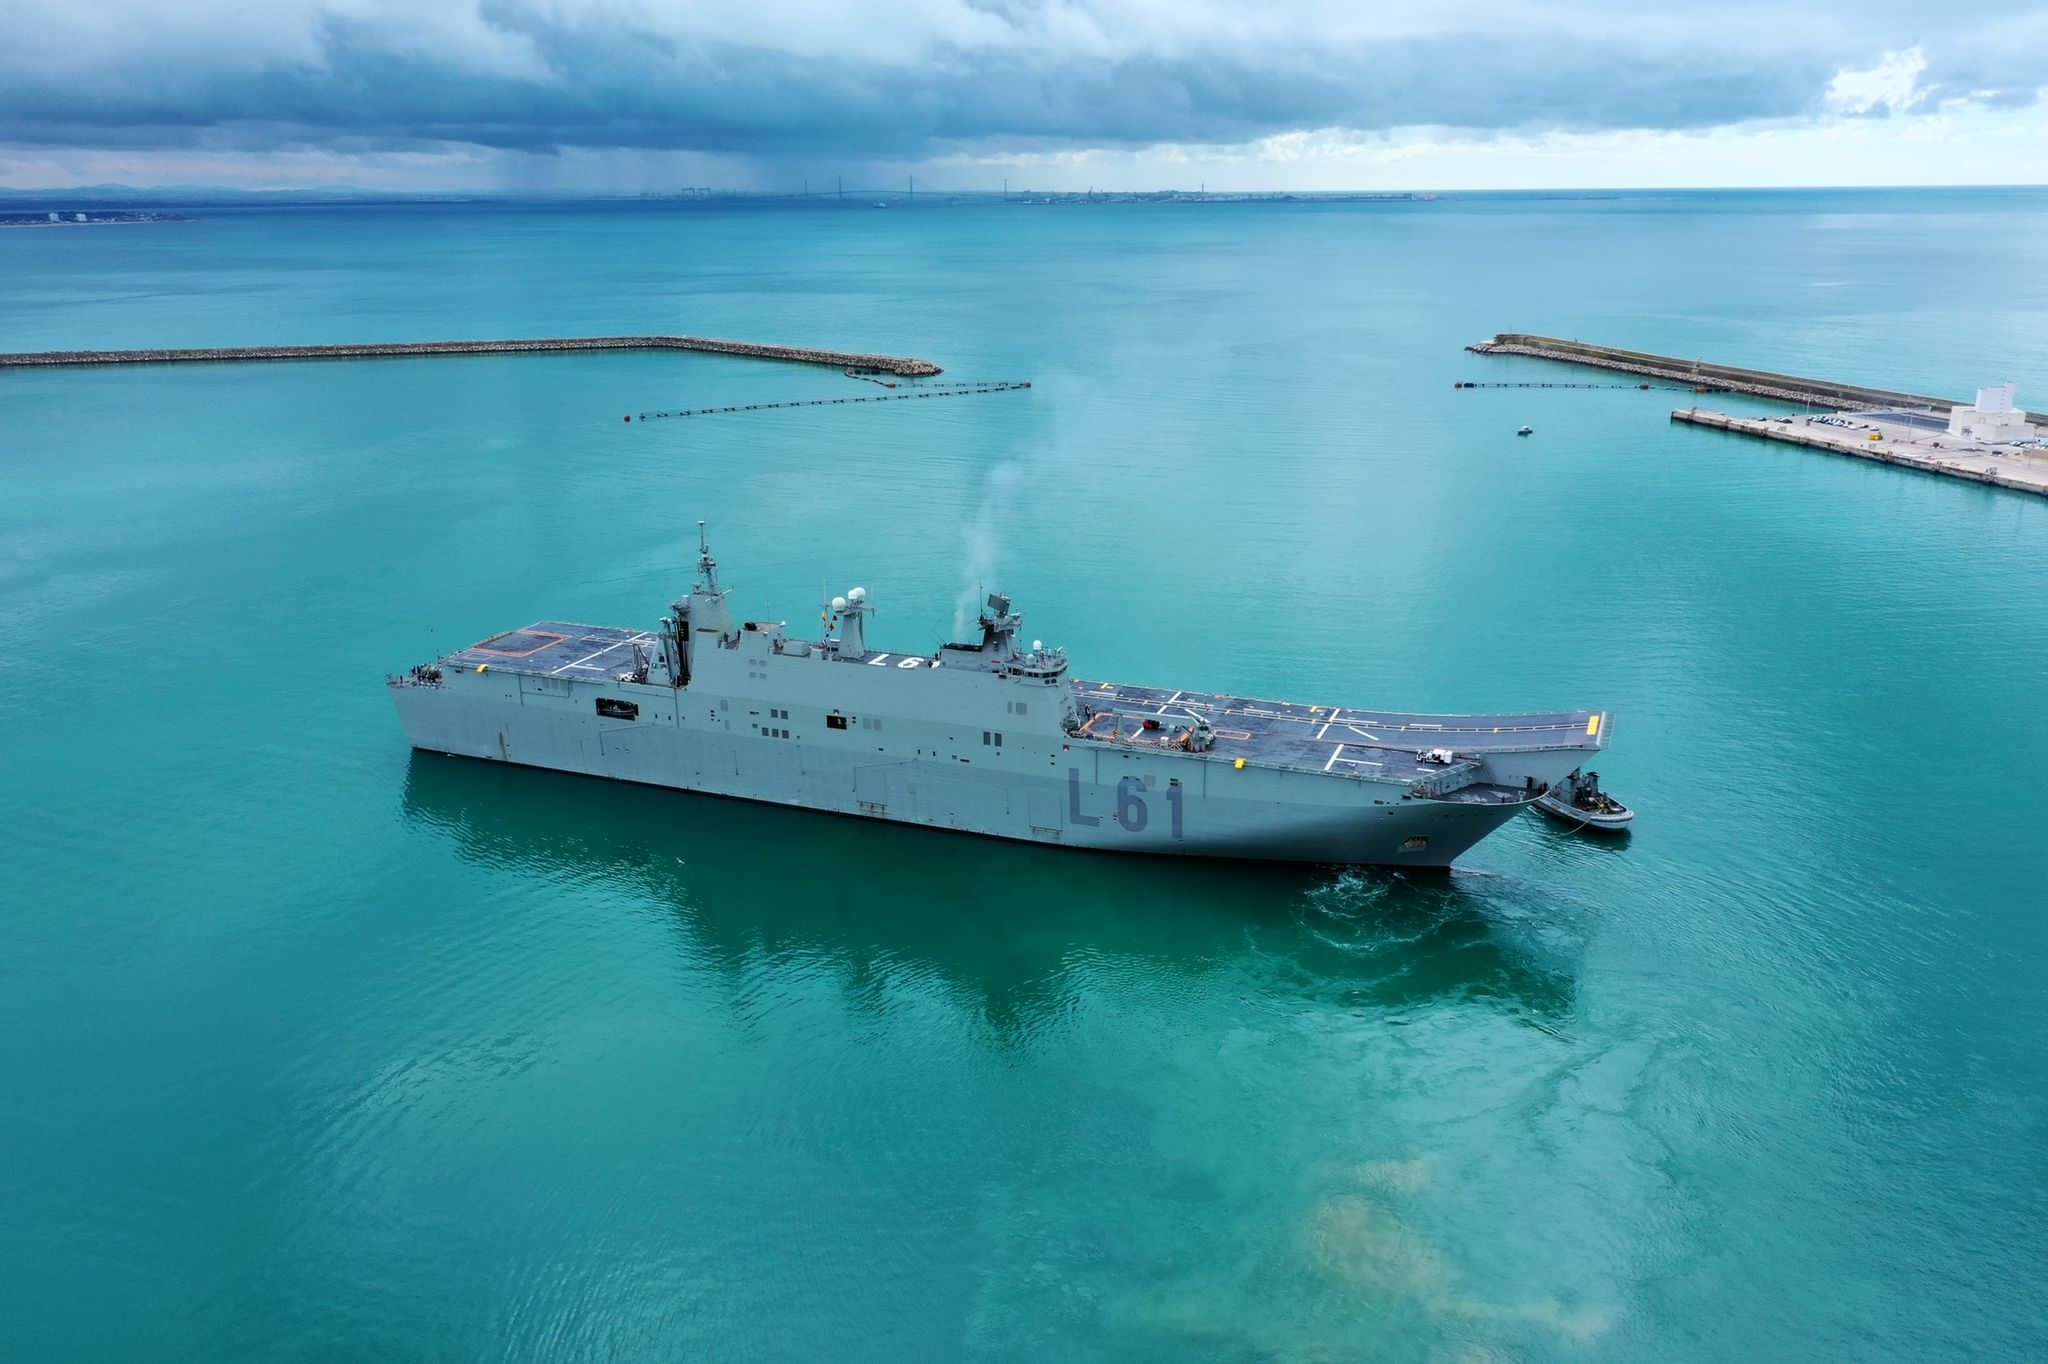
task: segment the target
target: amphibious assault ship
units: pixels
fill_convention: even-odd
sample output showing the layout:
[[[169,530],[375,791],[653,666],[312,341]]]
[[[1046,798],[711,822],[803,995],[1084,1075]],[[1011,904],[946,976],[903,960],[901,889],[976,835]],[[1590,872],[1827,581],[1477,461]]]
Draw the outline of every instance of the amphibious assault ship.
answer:
[[[858,586],[824,607],[820,639],[797,638],[781,622],[734,620],[701,524],[697,582],[653,631],[547,621],[508,631],[387,680],[409,742],[417,749],[1025,841],[1121,852],[1443,868],[1608,743],[1604,711],[1487,715],[1417,715],[1074,679],[1064,650],[1019,641],[1022,618],[1006,595],[991,594],[979,616],[980,639],[916,653],[875,648],[866,641],[873,605]]]

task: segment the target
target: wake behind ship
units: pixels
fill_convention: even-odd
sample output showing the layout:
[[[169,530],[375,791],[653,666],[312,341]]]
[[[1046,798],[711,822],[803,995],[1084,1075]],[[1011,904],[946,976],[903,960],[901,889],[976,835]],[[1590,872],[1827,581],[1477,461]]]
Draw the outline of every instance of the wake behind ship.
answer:
[[[979,643],[950,643],[929,654],[870,649],[865,639],[871,605],[860,587],[828,605],[823,639],[792,638],[780,622],[734,622],[701,526],[697,582],[654,632],[547,621],[504,633],[388,680],[408,741],[418,749],[1024,841],[1134,853],[1443,868],[1608,743],[1605,712],[1449,716],[1403,714],[1071,679],[1065,651],[1018,641],[1022,618],[1000,593],[987,598]]]

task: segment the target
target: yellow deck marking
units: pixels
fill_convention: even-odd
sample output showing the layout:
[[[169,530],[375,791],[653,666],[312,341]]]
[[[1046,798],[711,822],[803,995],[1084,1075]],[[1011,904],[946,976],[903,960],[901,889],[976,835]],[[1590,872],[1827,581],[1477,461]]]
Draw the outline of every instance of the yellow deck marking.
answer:
[[[1596,737],[1599,732],[1602,715],[1596,713],[1588,719],[1586,730],[1586,735],[1590,737]]]

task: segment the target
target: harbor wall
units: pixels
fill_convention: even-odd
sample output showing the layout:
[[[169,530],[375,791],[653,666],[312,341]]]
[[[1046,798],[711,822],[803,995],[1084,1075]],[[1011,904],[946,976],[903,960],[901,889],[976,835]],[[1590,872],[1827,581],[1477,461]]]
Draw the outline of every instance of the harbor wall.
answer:
[[[371,358],[605,350],[684,350],[887,373],[905,377],[928,377],[943,372],[937,364],[918,358],[687,336],[637,336],[195,348],[54,351],[0,354],[0,367],[18,367]]]
[[[1930,449],[1896,440],[1869,440],[1867,435],[1849,435],[1834,428],[1816,429],[1801,424],[1787,425],[1769,418],[1746,418],[1698,408],[1673,410],[1672,420],[1819,450],[1835,454],[2048,497],[2048,461],[2030,461],[2016,451],[2008,453],[1974,452],[1956,448]]]
[[[1745,367],[1712,363],[1532,334],[1502,333],[1466,348],[1477,354],[1521,355],[1614,370],[1701,387],[1838,410],[1871,410],[1895,407],[1944,414],[1963,403],[1956,399],[1802,377]],[[2030,423],[2048,426],[2048,414],[2029,414]]]

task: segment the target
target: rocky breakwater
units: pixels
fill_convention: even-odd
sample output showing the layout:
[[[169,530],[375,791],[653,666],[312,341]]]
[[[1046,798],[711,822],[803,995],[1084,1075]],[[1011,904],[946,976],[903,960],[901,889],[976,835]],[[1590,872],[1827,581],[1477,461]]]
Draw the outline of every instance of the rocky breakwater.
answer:
[[[16,367],[377,358],[602,350],[685,350],[891,374],[903,377],[928,377],[942,373],[941,367],[926,359],[701,337],[655,335],[643,336],[518,339],[154,349],[87,350],[0,353],[0,367]]]

